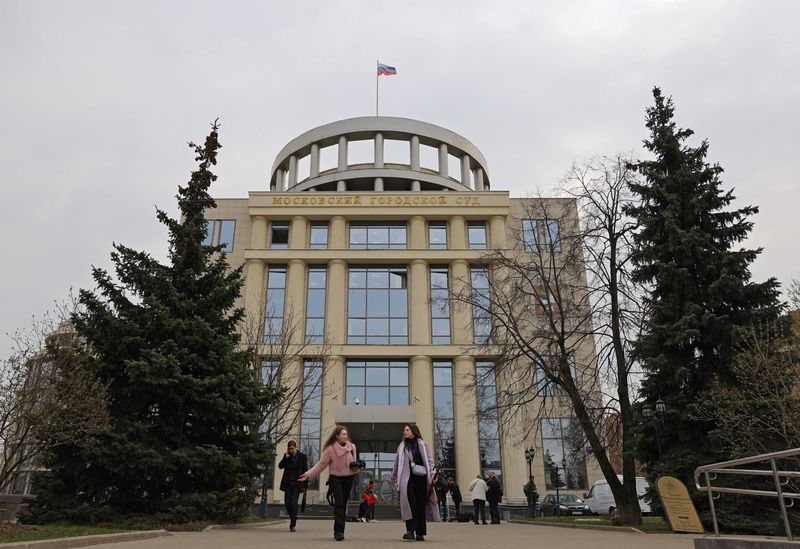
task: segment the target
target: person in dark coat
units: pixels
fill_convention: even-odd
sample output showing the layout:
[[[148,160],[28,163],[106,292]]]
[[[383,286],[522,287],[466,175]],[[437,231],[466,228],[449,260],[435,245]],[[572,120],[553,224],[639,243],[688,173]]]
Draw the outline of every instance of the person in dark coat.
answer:
[[[298,499],[300,494],[304,488],[304,483],[299,480],[300,475],[308,469],[308,463],[307,456],[298,450],[297,444],[294,440],[290,440],[287,444],[287,450],[278,465],[279,469],[283,469],[283,473],[279,489],[285,492],[284,503],[290,519],[290,532],[295,532],[298,512]]]
[[[486,498],[489,505],[491,524],[500,524],[500,518],[498,506],[501,500],[502,500],[503,492],[498,479],[494,473],[489,473],[489,477],[486,483],[487,487]]]
[[[525,484],[523,490],[527,500],[529,513],[529,518],[535,518],[537,514],[536,511],[539,496],[533,475],[531,475],[529,482]]]
[[[461,505],[463,498],[460,489],[458,485],[453,478],[448,478],[448,489],[451,495],[454,504],[455,510],[455,518],[457,521],[460,514]]]
[[[441,475],[439,479],[436,486],[436,490],[439,501],[440,507],[440,517],[443,522],[447,522],[448,520],[449,511],[447,503],[447,495],[449,488],[446,479]]]

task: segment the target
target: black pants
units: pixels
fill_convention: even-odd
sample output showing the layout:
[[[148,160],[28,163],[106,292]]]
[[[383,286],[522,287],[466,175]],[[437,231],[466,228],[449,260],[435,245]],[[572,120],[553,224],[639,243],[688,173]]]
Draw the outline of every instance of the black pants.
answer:
[[[499,501],[489,500],[490,519],[493,524],[500,524],[500,518],[498,504],[499,506]]]
[[[298,482],[289,482],[285,494],[284,501],[285,507],[290,518],[290,526],[294,527],[296,525],[298,512],[298,500],[299,496],[302,491],[302,484]]]
[[[461,506],[461,501],[454,501],[455,513],[455,520],[458,520],[458,518],[461,512],[460,510]]]
[[[345,528],[347,505],[350,493],[352,489],[353,481],[354,476],[334,476],[330,476],[334,500],[334,533],[344,534]]]
[[[473,499],[474,513],[474,523],[478,525],[479,519],[479,513],[480,515],[480,521],[486,524],[485,511],[485,500],[477,499]]]
[[[427,476],[420,476],[411,474],[409,480],[407,488],[407,494],[412,513],[412,519],[406,520],[406,528],[407,532],[413,532],[417,535],[427,535],[427,529],[425,512],[426,508],[427,482]]]

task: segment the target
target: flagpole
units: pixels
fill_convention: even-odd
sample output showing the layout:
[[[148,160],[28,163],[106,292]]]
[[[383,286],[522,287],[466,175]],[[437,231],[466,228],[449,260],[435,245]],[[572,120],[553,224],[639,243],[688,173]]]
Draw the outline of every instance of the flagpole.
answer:
[[[379,116],[378,111],[379,105],[378,100],[379,102],[379,75],[378,70],[379,60],[376,60],[376,117]]]

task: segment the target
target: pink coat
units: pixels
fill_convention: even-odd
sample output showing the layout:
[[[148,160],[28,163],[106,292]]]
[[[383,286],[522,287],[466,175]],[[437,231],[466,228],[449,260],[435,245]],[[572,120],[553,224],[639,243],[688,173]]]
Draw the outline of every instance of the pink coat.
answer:
[[[349,467],[350,463],[356,460],[357,453],[355,444],[349,442],[343,446],[335,442],[324,449],[319,461],[310,469],[306,473],[310,479],[316,476],[330,464],[330,469],[329,474],[337,476],[351,476],[357,473],[358,470],[354,470]]]
[[[396,482],[400,495],[401,516],[403,520],[410,520],[412,517],[411,507],[408,498],[407,488],[410,477],[409,455],[404,451],[405,445],[402,441],[398,447],[391,479],[392,482]],[[434,469],[433,455],[424,440],[418,439],[419,448],[423,462],[427,468],[427,485],[430,486]],[[431,497],[426,506],[426,520],[430,522],[439,522],[440,518],[437,494],[435,489],[431,492]]]

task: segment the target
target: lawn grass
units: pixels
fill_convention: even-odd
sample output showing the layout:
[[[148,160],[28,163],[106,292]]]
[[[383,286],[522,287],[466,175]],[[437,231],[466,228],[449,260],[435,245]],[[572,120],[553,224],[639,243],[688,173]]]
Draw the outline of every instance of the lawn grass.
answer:
[[[553,517],[550,516],[533,519],[520,519],[520,522],[560,524],[571,525],[576,527],[587,526],[593,526],[614,527],[627,528],[611,523],[607,516],[587,517]],[[669,526],[661,517],[643,517],[643,524],[632,527],[647,533],[671,533]]]
[[[123,532],[124,530],[113,528],[59,523],[43,525],[24,525],[13,523],[2,523],[0,526],[0,543],[5,543],[51,539],[102,534],[109,534]]]

